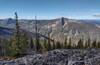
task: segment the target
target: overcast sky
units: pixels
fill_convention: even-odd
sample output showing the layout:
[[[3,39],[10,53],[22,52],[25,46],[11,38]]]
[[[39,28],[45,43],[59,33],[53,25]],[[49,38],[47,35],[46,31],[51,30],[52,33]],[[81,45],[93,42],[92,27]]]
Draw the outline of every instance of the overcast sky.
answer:
[[[14,18],[14,13],[16,10],[20,19],[33,19],[36,14],[37,16],[37,18],[40,19],[51,19],[55,18],[64,17],[75,19],[100,19],[100,17],[97,17],[95,16],[97,15],[99,16],[100,14],[100,0],[0,0],[0,19],[5,18]]]

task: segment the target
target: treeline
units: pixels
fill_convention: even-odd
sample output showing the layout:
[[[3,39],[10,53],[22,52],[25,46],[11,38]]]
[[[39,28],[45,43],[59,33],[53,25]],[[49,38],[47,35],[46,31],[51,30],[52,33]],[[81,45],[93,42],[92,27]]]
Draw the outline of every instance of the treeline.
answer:
[[[1,49],[0,54],[0,56],[4,57],[3,56],[7,57],[5,56],[14,57],[18,57],[22,55],[22,56],[26,54],[28,54],[28,52],[34,51],[38,53],[46,53],[44,52],[49,51],[55,49],[75,49],[73,48],[77,49],[81,49],[92,48],[100,48],[100,42],[97,42],[95,39],[92,43],[90,37],[85,43],[84,40],[80,38],[77,43],[78,44],[73,44],[72,42],[72,38],[70,38],[66,37],[63,43],[59,42],[60,41],[55,41],[55,40],[50,38],[50,33],[48,33],[48,40],[47,38],[43,38],[41,39],[39,35],[39,31],[37,25],[38,27],[38,23],[35,17],[35,32],[36,30],[35,34],[36,32],[35,36],[36,34],[35,38],[31,37],[30,38],[27,34],[27,32],[21,30],[19,25],[17,13],[15,13],[15,20],[16,22],[14,35],[9,39],[7,40],[8,39],[4,39],[0,38],[0,51]]]

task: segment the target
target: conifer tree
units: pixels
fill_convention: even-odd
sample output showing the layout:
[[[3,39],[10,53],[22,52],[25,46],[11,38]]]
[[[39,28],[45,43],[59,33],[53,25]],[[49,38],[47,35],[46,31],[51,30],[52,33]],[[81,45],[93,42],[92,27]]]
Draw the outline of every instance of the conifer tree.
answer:
[[[30,44],[29,45],[30,49],[33,49],[34,47],[34,43],[32,37],[30,39]]]
[[[44,41],[43,45],[44,43],[43,47],[44,51],[47,51],[47,41],[44,37]]]
[[[67,46],[68,46],[68,49],[72,48],[72,47],[71,43],[72,45],[71,38],[69,38],[69,42]]]
[[[91,41],[90,37],[89,37],[87,42],[87,46],[89,47],[86,48],[90,48],[91,46],[90,47]]]
[[[36,50],[37,52],[41,52],[41,46],[39,37],[34,41],[36,41],[35,46],[36,46]],[[38,36],[38,35],[37,34],[37,36]]]
[[[97,44],[95,39],[92,44],[92,48],[96,48]]]
[[[4,39],[1,39],[0,37],[0,48],[1,52],[0,50],[0,55],[3,56],[5,55],[5,44]]]
[[[61,49],[61,43],[57,41],[56,43],[56,47],[57,49]]]
[[[51,43],[48,42],[47,45],[47,49],[48,51],[51,50]]]
[[[53,39],[52,44],[53,42],[52,46],[52,49],[56,49],[55,41]]]
[[[15,36],[16,34],[16,39],[17,43],[16,44],[19,49],[20,42],[19,44],[20,40],[20,32],[19,28],[18,17],[17,12],[15,12],[15,16],[16,26],[16,31]]]
[[[35,18],[35,29],[36,35],[35,33],[36,36],[35,41],[35,45],[36,49],[34,49],[38,52],[41,52],[41,47],[39,35],[39,30],[37,26],[38,25],[38,21],[36,19],[36,15]]]
[[[90,38],[87,38],[89,39],[85,42],[85,46],[83,47],[87,48],[90,48]]]
[[[96,48],[100,48],[100,41],[98,41],[97,45],[98,47]]]
[[[18,17],[16,11],[15,14],[16,27],[15,31],[17,31],[13,34],[16,34],[10,39],[9,43],[10,42],[9,46],[10,44],[9,48],[10,52],[9,50],[11,56],[19,56],[19,55],[24,53],[25,52],[28,45],[28,40],[26,35],[27,35],[25,31],[23,34],[23,31],[20,31],[18,20]]]
[[[15,28],[15,34],[14,32],[15,36],[14,34],[13,38],[10,39],[10,43],[11,43],[9,48],[10,48],[11,51],[10,52],[12,56],[18,54],[19,54],[20,50],[20,35],[19,30],[20,32],[19,27],[18,19],[17,12],[15,12],[15,23],[16,21]]]
[[[52,48],[50,35],[51,32],[48,27],[48,34],[47,32],[48,36],[48,40],[46,41],[48,41],[47,45],[49,46],[47,46],[48,48],[46,49],[51,50]]]
[[[48,31],[48,36],[49,40],[48,38],[48,44],[51,44],[50,37],[50,33]]]
[[[64,43],[64,48],[67,48],[68,46],[67,42],[67,38],[66,36]]]
[[[78,42],[77,48],[81,49],[82,47],[83,49],[83,42],[81,38]]]
[[[84,47],[85,49],[89,47],[89,45],[86,40]]]

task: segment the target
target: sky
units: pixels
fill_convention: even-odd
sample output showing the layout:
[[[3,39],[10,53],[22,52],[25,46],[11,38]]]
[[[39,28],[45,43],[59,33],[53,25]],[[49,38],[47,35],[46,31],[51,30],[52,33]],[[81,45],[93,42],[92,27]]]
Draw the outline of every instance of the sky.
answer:
[[[37,16],[37,19],[53,19],[63,17],[74,19],[100,19],[100,0],[0,0],[0,19],[9,18],[14,18],[14,12],[17,12],[19,18],[22,19],[34,19],[35,16]]]

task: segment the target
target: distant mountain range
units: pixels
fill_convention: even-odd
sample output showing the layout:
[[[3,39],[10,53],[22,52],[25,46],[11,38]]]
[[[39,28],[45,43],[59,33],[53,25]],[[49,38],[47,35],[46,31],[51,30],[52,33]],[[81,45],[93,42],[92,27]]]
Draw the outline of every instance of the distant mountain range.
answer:
[[[0,27],[0,37],[7,38],[8,38],[12,35],[13,35],[14,30],[10,28]]]
[[[63,18],[59,18],[50,20],[36,20],[38,21],[38,25],[39,33],[43,35],[44,35],[48,36],[46,35],[50,34],[51,38],[57,40],[63,41],[65,37],[69,37],[73,38],[74,41],[73,42],[80,38],[82,38],[88,40],[86,39],[90,37],[93,41],[95,39],[99,41],[100,39],[100,20],[82,20],[70,19],[62,17]],[[15,20],[10,18],[6,19],[1,19],[0,22],[0,36],[8,36],[12,34],[13,30],[15,27]],[[29,31],[30,32],[35,33],[35,20],[29,20],[21,19],[20,21],[19,19],[20,28],[23,30]]]

